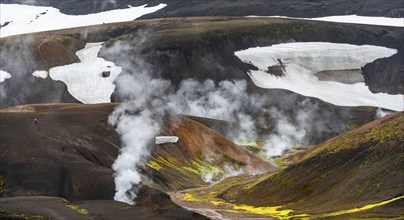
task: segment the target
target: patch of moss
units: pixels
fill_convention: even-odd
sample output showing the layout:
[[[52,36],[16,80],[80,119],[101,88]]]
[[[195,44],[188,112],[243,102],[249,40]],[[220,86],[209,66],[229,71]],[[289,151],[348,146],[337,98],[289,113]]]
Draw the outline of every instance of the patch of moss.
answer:
[[[276,166],[282,169],[288,166],[288,162],[286,161],[284,157],[278,157],[274,159],[274,162]]]
[[[34,106],[30,105],[22,105],[20,106],[16,106],[4,109],[1,109],[0,112],[35,112],[36,110]]]
[[[197,174],[195,175],[200,175],[201,174],[200,171],[191,167],[184,166],[181,168],[192,173]]]
[[[363,143],[372,143],[371,146],[377,146],[378,142],[382,144],[389,141],[404,142],[404,135],[402,135],[404,131],[403,124],[404,126],[404,117],[402,116],[393,119],[389,121],[379,124],[370,128],[359,128],[351,132],[346,133],[336,137],[315,148],[307,153],[303,159],[307,159],[317,154],[325,156],[330,156],[339,152],[350,148],[354,148],[358,146]]]
[[[202,177],[204,175],[212,175],[212,179],[213,181],[217,181],[225,174],[224,170],[220,167],[202,160],[191,160],[189,165],[187,166],[181,166],[181,170],[182,169],[186,171]]]
[[[161,156],[158,156],[148,161],[147,166],[157,171],[161,171],[165,169],[164,168],[163,166],[166,166],[172,168],[177,169],[179,164],[177,160],[174,158],[170,158],[172,157],[165,158]]]
[[[75,211],[80,214],[85,215],[89,214],[88,210],[85,209],[71,203],[67,200],[65,199],[61,199],[61,202],[71,209]]]
[[[66,36],[57,36],[56,39],[56,41],[64,46],[66,46],[66,47],[71,45],[72,44],[72,40],[73,38]]]
[[[187,201],[198,201],[198,200],[193,194],[189,193],[185,193],[183,196],[183,199]]]
[[[291,34],[298,34],[305,31],[305,27],[302,25],[297,26],[288,24],[289,22],[281,19],[255,18],[221,18],[213,20],[209,22],[198,22],[191,24],[193,25],[187,23],[178,28],[163,30],[160,34],[165,37],[159,40],[160,49],[165,50],[178,49],[185,45],[199,43],[213,46],[218,45],[222,42],[232,39],[244,39],[247,41],[247,37],[251,36],[260,37],[258,36],[275,37],[285,37]]]
[[[223,182],[215,184],[212,188],[213,190],[217,191],[221,191],[226,188],[232,186],[233,186],[241,182],[242,182],[243,178],[237,178],[235,179],[227,182]]]
[[[189,192],[187,192],[183,195],[182,199],[187,201],[200,202],[206,202],[211,204],[217,207],[228,207],[224,210],[228,211],[232,210],[246,213],[262,215],[273,217],[280,219],[291,219],[291,214],[295,211],[288,209],[284,209],[280,206],[276,206],[270,207],[271,206],[263,207],[258,207],[242,204],[236,204],[228,202],[218,198],[201,199],[201,197],[198,197]],[[294,215],[301,218],[309,216],[306,214],[302,214],[298,215]]]
[[[47,217],[42,215],[37,214],[23,213],[9,211],[0,209],[0,219],[16,219],[33,220],[49,220],[51,219]]]
[[[241,170],[244,166],[245,168],[246,164],[235,160],[231,158],[227,155],[223,155],[222,158],[223,163],[226,164],[226,163],[231,165],[234,169],[239,170]]]
[[[163,169],[163,167],[158,163],[156,161],[150,160],[146,165],[151,168],[157,171],[162,171]]]
[[[262,182],[266,180],[273,175],[275,174],[273,173],[263,173],[265,174],[260,174],[256,176],[257,177],[251,179],[247,181],[246,182],[243,187],[243,190],[249,191],[250,190],[255,186]]]
[[[244,204],[240,205],[233,205],[233,208],[236,210],[243,210],[250,213],[275,217],[279,219],[289,219],[290,217],[289,215],[295,211],[288,209],[282,209],[282,207],[281,206],[267,207],[256,207],[248,205],[242,205]],[[299,215],[299,217],[308,217],[307,213],[306,215]]]
[[[326,218],[330,217],[337,216],[359,212],[371,209],[385,205],[399,200],[404,199],[404,195],[402,196],[396,197],[389,200],[383,201],[378,203],[370,204],[366,205],[362,207],[349,209],[345,210],[342,210],[334,212],[317,215],[314,217],[321,218]]]
[[[0,38],[0,44],[4,44],[8,42],[6,41],[11,41],[17,39],[23,35],[12,35],[14,36],[9,36]]]
[[[167,157],[158,156],[148,161],[147,166],[155,170],[163,173],[165,168],[168,167],[186,175],[196,175],[201,178],[204,175],[212,175],[212,180],[216,181],[220,179],[224,174],[224,170],[220,167],[203,160],[198,159],[187,162],[183,162],[179,161],[175,158],[171,156]]]
[[[316,214],[310,214],[306,213],[300,214],[295,214],[294,215],[295,211],[290,209],[286,209],[281,206],[268,206],[258,207],[249,205],[241,204],[235,204],[224,200],[219,198],[201,197],[193,192],[187,192],[182,195],[182,200],[193,202],[206,202],[218,207],[216,210],[220,210],[228,212],[233,212],[237,211],[254,214],[263,215],[280,219],[310,219],[314,218],[318,219],[338,216],[360,212],[382,206],[399,200],[404,199],[404,196],[395,197],[389,200],[383,201],[378,203],[370,204],[357,208],[356,207],[351,209],[337,211],[328,213]],[[227,209],[223,209],[224,206]]]

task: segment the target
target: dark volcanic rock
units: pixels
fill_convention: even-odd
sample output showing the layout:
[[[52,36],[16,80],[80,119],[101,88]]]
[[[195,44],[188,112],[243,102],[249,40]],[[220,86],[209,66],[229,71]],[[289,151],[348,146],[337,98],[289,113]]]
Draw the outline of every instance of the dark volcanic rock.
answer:
[[[363,67],[362,70],[367,84],[372,92],[376,93],[383,92],[393,94],[397,94],[399,93],[404,94],[404,52],[402,51],[396,54],[390,58],[385,58],[379,59]]]
[[[339,82],[347,84],[354,84],[360,82],[364,82],[364,78],[360,69],[347,69],[343,70],[327,70],[318,72],[315,74],[318,79],[322,81],[332,81]]]
[[[12,21],[8,21],[6,22],[2,25],[0,27],[1,28],[6,26],[10,24]]]
[[[202,16],[238,16],[259,15],[263,16],[278,15],[297,17],[318,17],[336,15],[357,14],[359,15],[372,16],[403,17],[404,6],[402,0],[378,0],[374,1],[362,0],[353,1],[347,0],[329,0],[325,1],[305,0],[254,0],[250,1],[240,0],[212,0],[208,1],[192,0],[129,0],[109,1],[87,0],[89,1],[73,0],[65,0],[61,1],[47,0],[28,1],[26,0],[1,0],[2,3],[21,3],[55,7],[61,10],[61,12],[68,14],[86,14],[115,9],[120,8],[127,8],[127,5],[138,6],[146,4],[153,6],[162,3],[168,4],[166,7],[152,14],[143,17],[148,18],[175,17]]]
[[[279,77],[285,76],[285,66],[281,64],[280,65],[276,65],[270,66],[267,68],[266,72],[272,75]]]
[[[101,73],[101,77],[106,78],[110,76],[110,71],[104,71]]]

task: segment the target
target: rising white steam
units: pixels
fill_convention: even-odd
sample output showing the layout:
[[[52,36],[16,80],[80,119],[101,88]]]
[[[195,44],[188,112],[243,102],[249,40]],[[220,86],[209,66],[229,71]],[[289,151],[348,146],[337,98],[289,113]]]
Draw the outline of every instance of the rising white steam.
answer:
[[[305,118],[305,112],[299,110],[297,118],[301,120],[298,120],[303,123],[297,126],[291,122],[289,118],[279,112],[279,110],[273,108],[270,115],[277,119],[274,133],[271,134],[266,141],[264,147],[267,156],[277,156],[281,155],[284,151],[293,147],[299,145],[303,144],[305,140],[306,130],[304,127],[304,123],[307,123],[307,118]]]
[[[126,91],[126,96],[131,97],[129,102],[121,103],[109,117],[110,124],[117,126],[116,130],[122,137],[123,148],[113,165],[115,173],[115,181],[116,193],[114,199],[120,201],[133,204],[136,197],[136,187],[141,181],[141,176],[137,168],[145,163],[150,153],[150,149],[153,145],[156,137],[160,131],[160,124],[164,116],[170,114],[185,114],[219,119],[240,122],[241,126],[241,131],[237,137],[250,138],[254,138],[255,132],[254,122],[251,116],[242,111],[253,105],[246,94],[246,81],[224,81],[216,85],[213,81],[209,80],[203,82],[199,82],[192,80],[186,80],[182,82],[177,91],[172,92],[170,82],[162,79],[153,79],[148,75],[140,73],[141,74],[127,75],[118,80],[118,88],[122,82],[121,89],[126,87],[127,82],[131,84]],[[219,176],[221,170],[211,170],[208,172],[203,172],[201,178],[206,182],[212,182],[215,176]],[[221,176],[234,174],[236,171],[225,167],[226,174],[220,174]]]
[[[122,106],[109,118],[111,124],[117,124],[116,131],[120,134],[123,145],[120,154],[113,164],[113,168],[115,172],[115,183],[116,193],[114,198],[115,200],[133,204],[134,200],[136,197],[134,187],[141,182],[141,177],[136,167],[140,165],[145,156],[145,153],[150,151],[146,148],[151,144],[150,142],[159,131],[160,127],[158,122],[152,118],[153,113],[148,110],[142,110],[135,115],[131,115],[118,113]]]
[[[170,81],[159,78],[153,78],[150,65],[142,57],[140,50],[147,34],[141,34],[132,42],[118,42],[108,48],[106,52],[118,56],[116,64],[124,69],[115,82],[117,87],[118,95],[126,101],[118,106],[109,117],[110,124],[114,125],[121,136],[123,145],[120,154],[114,163],[116,193],[114,199],[128,203],[133,204],[136,197],[136,189],[142,178],[138,168],[144,165],[150,155],[150,151],[160,130],[160,124],[165,116],[182,114],[219,119],[234,122],[240,125],[238,130],[228,135],[234,141],[238,140],[245,141],[257,140],[256,124],[267,124],[267,114],[271,114],[275,121],[275,133],[269,137],[266,145],[269,155],[279,155],[286,149],[304,141],[306,120],[311,117],[306,117],[307,111],[303,111],[291,121],[276,109],[268,110],[268,98],[261,94],[248,94],[247,89],[247,84],[246,80],[224,81],[216,83],[212,80],[198,81],[191,79],[185,79],[176,88]],[[229,167],[222,167],[222,170],[208,170],[202,173],[201,178],[206,182],[212,182],[229,175],[234,175],[242,171]],[[131,60],[126,60],[125,54],[131,54]]]
[[[160,130],[160,122],[164,114],[164,104],[163,100],[165,91],[170,87],[170,82],[159,79],[152,79],[146,74],[141,72],[131,76],[127,76],[118,81],[118,85],[133,82],[132,87],[126,87],[131,90],[126,92],[131,97],[130,101],[123,103],[115,109],[109,118],[109,123],[115,126],[117,131],[121,136],[123,146],[118,157],[115,161],[112,168],[115,172],[115,185],[116,193],[114,198],[115,200],[133,204],[136,197],[136,187],[141,181],[141,176],[137,169],[137,167],[145,163],[150,151],[149,147],[154,143],[154,139]]]
[[[233,135],[232,140],[249,140],[254,139],[256,135],[255,126],[255,121],[259,120],[259,118],[253,118],[249,111],[253,109],[264,109],[265,98],[259,96],[247,95],[247,83],[245,80],[229,81],[223,81],[216,84],[211,80],[207,80],[203,82],[199,82],[191,79],[187,79],[182,81],[177,91],[168,96],[167,108],[172,112],[176,114],[184,114],[202,117],[205,117],[229,121],[232,122],[237,122],[240,126],[240,131]]]

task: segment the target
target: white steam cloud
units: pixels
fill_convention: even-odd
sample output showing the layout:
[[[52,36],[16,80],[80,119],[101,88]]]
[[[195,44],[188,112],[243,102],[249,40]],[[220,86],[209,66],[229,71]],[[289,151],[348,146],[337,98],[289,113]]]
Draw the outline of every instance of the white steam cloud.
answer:
[[[269,136],[265,143],[264,147],[267,156],[278,156],[282,154],[285,150],[289,149],[294,146],[303,144],[306,134],[306,130],[302,126],[298,126],[294,125],[291,121],[277,110],[273,108],[271,111],[271,115],[274,116],[277,120],[275,128],[274,133]],[[298,112],[302,114],[302,112]]]
[[[141,182],[142,178],[138,168],[144,165],[149,158],[151,148],[154,144],[154,140],[161,130],[160,125],[164,117],[172,115],[182,114],[219,119],[237,123],[241,126],[237,131],[228,135],[234,141],[241,140],[247,141],[256,140],[257,135],[256,124],[266,125],[268,113],[273,115],[277,121],[274,135],[270,136],[265,146],[269,155],[278,155],[286,149],[296,144],[304,141],[305,130],[295,127],[294,122],[290,121],[275,109],[270,109],[266,106],[269,99],[263,95],[247,93],[247,82],[243,80],[215,82],[211,80],[197,81],[189,78],[182,81],[177,88],[168,80],[152,76],[150,65],[142,57],[140,52],[143,43],[146,39],[147,34],[142,33],[132,42],[117,42],[103,52],[118,56],[116,64],[123,68],[123,72],[115,81],[118,94],[125,101],[115,109],[109,118],[109,123],[115,126],[117,131],[121,136],[123,145],[119,155],[113,164],[116,192],[114,199],[134,205],[137,188]],[[219,175],[218,170],[205,173],[200,177],[207,182],[214,182],[214,177]],[[222,168],[225,173],[220,176],[235,175],[242,171],[227,166]],[[294,120],[299,124],[304,124],[305,117],[303,113]],[[125,54],[131,54],[131,60],[126,59]]]
[[[109,118],[109,123],[115,126],[117,131],[121,136],[123,146],[118,157],[115,161],[112,168],[115,172],[115,185],[116,193],[114,198],[115,200],[133,204],[136,197],[136,187],[141,181],[141,176],[137,169],[137,167],[145,163],[150,151],[149,148],[154,142],[154,138],[160,132],[160,122],[164,114],[164,93],[170,86],[170,82],[159,79],[152,79],[144,72],[130,76],[126,76],[119,79],[117,83],[118,86],[122,85],[121,90],[124,86],[127,93],[131,97],[130,101],[123,103],[116,108]],[[125,85],[131,81],[131,86]]]
[[[250,110],[259,108],[263,109],[265,99],[247,94],[247,83],[245,80],[229,81],[223,81],[216,84],[211,80],[205,80],[204,82],[200,82],[190,79],[186,79],[181,82],[178,90],[168,96],[167,107],[170,111],[176,114],[185,114],[194,116],[205,117],[229,121],[232,122],[237,122],[240,126],[240,131],[235,134],[231,135],[233,140],[251,140],[256,136],[255,125],[254,121],[259,119],[254,119],[249,113]]]

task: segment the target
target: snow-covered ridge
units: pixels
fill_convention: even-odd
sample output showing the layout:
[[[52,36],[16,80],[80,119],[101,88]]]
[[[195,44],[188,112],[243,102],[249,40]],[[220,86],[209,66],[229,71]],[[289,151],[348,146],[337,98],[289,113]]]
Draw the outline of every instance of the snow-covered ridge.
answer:
[[[115,65],[113,62],[107,61],[102,58],[97,57],[98,53],[102,46],[102,42],[97,43],[87,43],[85,48],[76,52],[76,54],[79,58],[81,62],[52,68],[49,71],[49,76],[54,80],[59,80],[65,83],[70,94],[79,101],[86,104],[105,103],[111,102],[110,98],[115,89],[115,85],[113,83],[117,76],[122,72],[122,68]]]
[[[320,21],[333,22],[342,23],[363,24],[372,25],[385,26],[404,27],[404,18],[400,18],[378,17],[362,16],[354,15],[341,15],[337,16],[332,16],[313,18],[301,18],[282,16],[246,16],[249,17],[265,17],[286,18],[292,19],[307,20],[313,20]]]
[[[173,143],[176,143],[179,139],[179,137],[175,136],[159,136],[155,137],[155,144]]]
[[[235,53],[243,62],[251,63],[260,69],[256,71],[250,71],[249,75],[255,85],[259,87],[271,89],[271,88],[284,89],[298,93],[305,96],[318,98],[326,102],[341,106],[374,106],[397,111],[403,111],[403,95],[391,95],[383,93],[373,94],[364,83],[346,84],[333,81],[321,81],[316,77],[316,73],[320,71],[331,70],[336,70],[359,69],[363,66],[379,58],[392,56],[398,50],[382,47],[366,45],[360,46],[354,45],[319,42],[309,42],[307,43],[287,43],[264,47],[249,48]],[[285,64],[285,76],[277,76],[267,73],[269,66],[279,65],[279,60]]]
[[[153,13],[165,7],[167,4],[162,4],[152,7],[146,7],[146,5],[135,7],[131,7],[124,9],[119,9],[84,15],[68,15],[61,13],[58,9],[51,7],[36,6],[13,4],[0,4],[0,16],[1,26],[5,25],[4,27],[1,27],[0,37],[37,32],[86,26],[103,24],[104,23],[109,23],[129,21],[133,20],[146,14]]]

